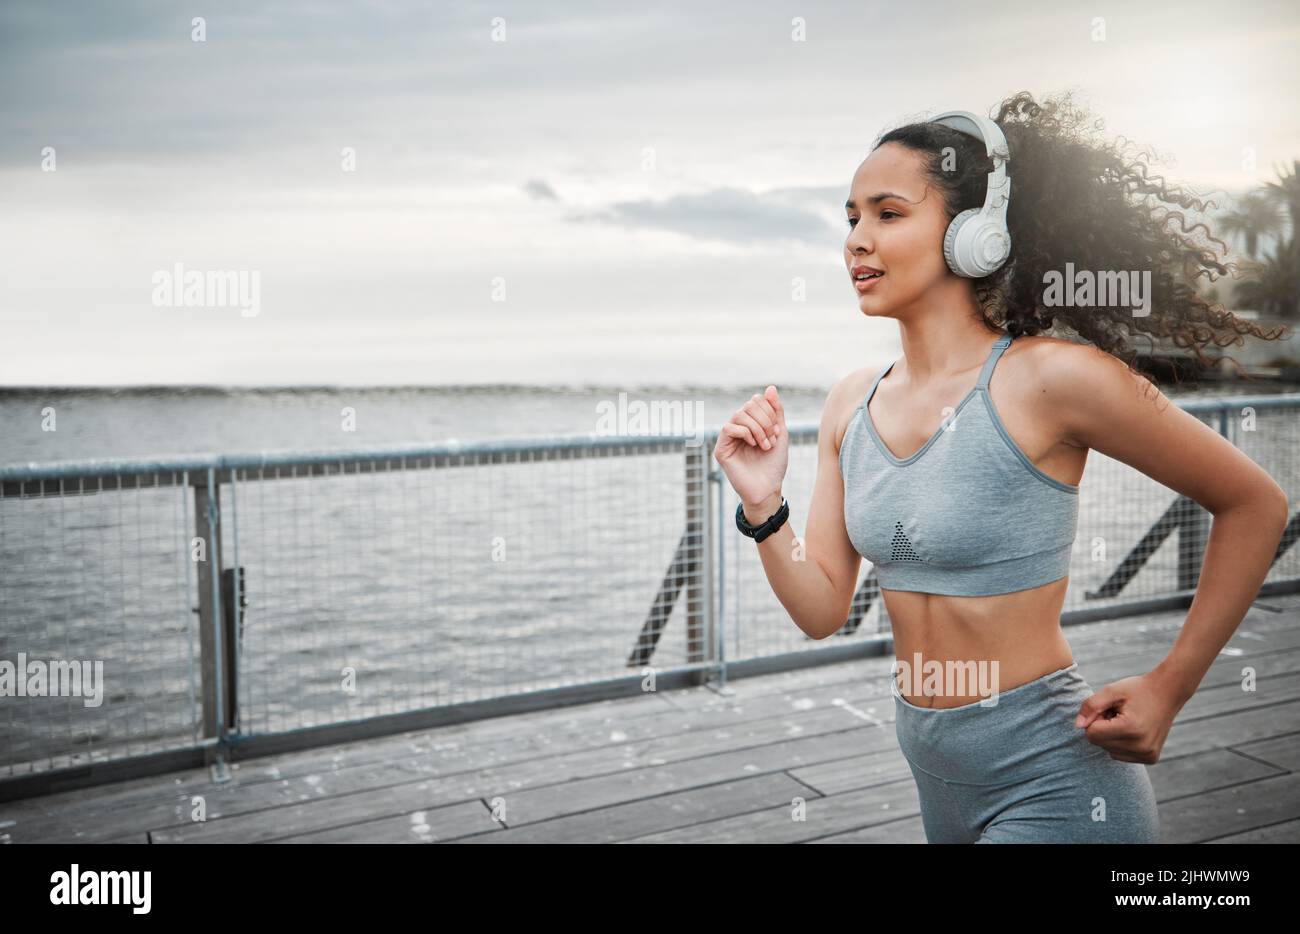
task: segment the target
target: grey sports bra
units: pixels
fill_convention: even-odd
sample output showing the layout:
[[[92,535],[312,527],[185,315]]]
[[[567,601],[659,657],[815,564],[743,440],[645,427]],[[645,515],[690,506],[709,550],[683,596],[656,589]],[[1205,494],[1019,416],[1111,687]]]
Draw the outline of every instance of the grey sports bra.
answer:
[[[976,384],[943,425],[919,450],[902,460],[890,453],[876,431],[867,407],[877,386],[894,364],[882,370],[849,421],[839,454],[844,490],[846,530],[855,549],[874,565],[879,585],[885,589],[953,595],[989,595],[1032,588],[1067,576],[1077,527],[1078,487],[1061,482],[1038,469],[1006,432],[990,396],[989,383],[995,364],[1013,338],[1006,334],[995,341]]]

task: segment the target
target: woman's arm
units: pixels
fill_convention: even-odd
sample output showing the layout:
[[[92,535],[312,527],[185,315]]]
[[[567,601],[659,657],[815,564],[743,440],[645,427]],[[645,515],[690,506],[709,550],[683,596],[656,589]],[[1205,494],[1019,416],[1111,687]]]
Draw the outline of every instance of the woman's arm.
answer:
[[[850,396],[845,394],[857,384],[848,376],[831,389],[823,408],[818,438],[817,469],[803,543],[797,540],[793,531],[794,517],[756,546],[770,586],[796,625],[812,639],[825,639],[843,627],[852,603],[861,559],[848,538],[844,517],[843,484],[839,466],[837,442],[839,415]],[[778,399],[776,407],[760,406],[754,418],[756,432],[780,424],[779,444],[788,444],[783,412]],[[757,503],[741,502],[748,522],[759,524],[779,508],[781,496],[779,490]],[[762,455],[777,454],[775,449]]]
[[[1175,405],[1151,383],[1133,373],[1118,359],[1094,347],[1056,343],[1049,366],[1040,367],[1043,405],[1061,422],[1065,443],[1091,448],[1131,466],[1169,488],[1192,499],[1214,515],[1197,590],[1176,643],[1148,677],[1163,686],[1178,711],[1193,693],[1244,617],[1268,573],[1289,516],[1288,497],[1272,477],[1236,446],[1191,414]]]

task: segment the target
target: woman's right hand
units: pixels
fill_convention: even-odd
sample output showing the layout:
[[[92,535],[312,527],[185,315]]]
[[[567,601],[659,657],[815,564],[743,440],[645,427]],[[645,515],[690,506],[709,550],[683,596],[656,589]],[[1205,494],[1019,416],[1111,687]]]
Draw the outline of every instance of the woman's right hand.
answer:
[[[787,469],[789,445],[784,413],[776,387],[769,385],[763,395],[756,394],[731,416],[730,420],[722,427],[716,446],[714,456],[745,506],[756,506],[779,495]]]

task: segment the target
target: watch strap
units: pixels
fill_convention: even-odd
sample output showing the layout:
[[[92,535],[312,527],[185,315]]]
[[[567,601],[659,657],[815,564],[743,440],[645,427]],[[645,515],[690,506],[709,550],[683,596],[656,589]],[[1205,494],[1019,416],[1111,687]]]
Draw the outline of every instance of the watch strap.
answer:
[[[775,513],[758,525],[752,525],[745,520],[743,503],[738,504],[736,514],[736,524],[741,533],[754,539],[757,544],[761,542],[780,528],[789,517],[789,506],[784,496],[782,496],[781,504]]]

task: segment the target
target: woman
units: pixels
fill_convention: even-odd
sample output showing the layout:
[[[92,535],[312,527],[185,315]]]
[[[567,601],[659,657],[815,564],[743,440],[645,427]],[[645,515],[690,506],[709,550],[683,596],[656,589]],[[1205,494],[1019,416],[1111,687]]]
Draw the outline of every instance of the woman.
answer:
[[[1064,98],[1041,105],[1022,93],[1002,104],[989,135],[1004,134],[1006,149],[989,150],[979,136],[936,121],[906,125],[883,135],[851,180],[844,259],[864,315],[897,319],[903,355],[886,369],[853,372],[829,391],[821,421],[817,473],[804,541],[796,540],[781,493],[789,449],[783,410],[775,386],[753,396],[724,426],[714,454],[741,499],[736,525],[755,539],[769,583],[797,626],[814,639],[828,638],[847,620],[863,555],[872,560],[893,628],[899,678],[894,691],[897,736],[918,786],[924,828],[929,842],[1157,842],[1159,815],[1145,765],[1156,762],[1174,720],[1242,619],[1265,577],[1289,514],[1286,495],[1269,475],[1234,445],[1170,401],[1127,363],[1129,335],[1168,336],[1184,347],[1241,342],[1240,333],[1276,339],[1198,296],[1195,277],[1227,271],[1167,204],[1204,210],[1205,205],[1079,131],[1088,119]],[[1204,506],[1214,517],[1196,597],[1172,649],[1152,670],[1092,690],[1078,669],[1059,623],[1077,520],[1078,486],[1090,448],[1122,461]],[[1009,179],[1009,255],[978,268],[944,250],[945,234],[960,211],[978,208]],[[1073,270],[1125,274],[1135,289],[1126,299],[1094,290],[1091,303],[1061,300],[1060,280]],[[1071,339],[1044,333],[1059,326]]]

